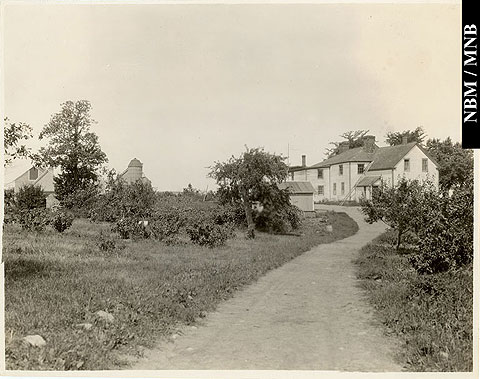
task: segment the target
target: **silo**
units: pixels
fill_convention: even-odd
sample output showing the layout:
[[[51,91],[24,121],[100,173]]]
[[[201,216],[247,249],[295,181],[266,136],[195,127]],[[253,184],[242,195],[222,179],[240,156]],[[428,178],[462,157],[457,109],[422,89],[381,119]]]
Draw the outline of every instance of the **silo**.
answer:
[[[125,176],[125,180],[130,184],[135,182],[141,179],[143,174],[143,165],[138,159],[134,158],[130,162],[128,166],[127,172]]]

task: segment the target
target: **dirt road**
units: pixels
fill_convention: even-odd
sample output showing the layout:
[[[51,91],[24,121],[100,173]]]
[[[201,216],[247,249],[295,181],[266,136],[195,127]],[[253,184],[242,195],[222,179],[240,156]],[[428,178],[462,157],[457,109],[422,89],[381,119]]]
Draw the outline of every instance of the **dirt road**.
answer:
[[[382,232],[385,227],[379,224],[367,225],[357,208],[342,207],[359,225],[360,231],[353,236],[333,243],[316,247],[278,269],[272,271],[218,307],[217,311],[207,316],[197,328],[188,327],[173,341],[160,342],[156,349],[147,352],[145,357],[132,368],[141,370],[204,369],[216,370],[221,369],[326,370],[359,371],[399,371],[403,369],[393,361],[392,354],[395,342],[382,335],[381,327],[373,320],[372,312],[355,278],[355,270],[352,260],[360,248]]]

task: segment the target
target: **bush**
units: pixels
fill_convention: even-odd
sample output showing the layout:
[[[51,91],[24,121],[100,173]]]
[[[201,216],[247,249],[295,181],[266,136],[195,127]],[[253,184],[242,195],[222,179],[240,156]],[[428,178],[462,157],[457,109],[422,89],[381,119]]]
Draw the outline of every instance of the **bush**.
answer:
[[[128,217],[129,218],[124,218],[116,221],[112,227],[112,231],[119,234],[121,238],[125,239],[129,239],[131,238],[135,239],[142,238],[148,238],[150,235],[146,227],[141,224],[136,218]]]
[[[180,229],[185,225],[185,218],[179,210],[169,210],[171,211],[160,212],[156,212],[152,220],[148,224],[152,237],[158,240],[170,240],[179,233]]]
[[[16,219],[24,230],[40,232],[45,230],[50,221],[50,215],[48,210],[40,208],[34,209],[23,209],[18,211]]]
[[[156,194],[150,183],[146,183],[139,181],[128,185],[122,178],[116,177],[111,173],[108,180],[105,193],[97,197],[88,216],[95,221],[102,221],[115,222],[122,219],[131,218],[136,218],[139,220],[145,220],[152,216],[156,199]]]
[[[25,185],[20,188],[18,192],[15,196],[15,206],[17,210],[30,210],[38,208],[46,208],[46,196],[43,190],[40,186],[29,185]]]
[[[224,245],[229,237],[232,235],[232,228],[227,224],[221,225],[215,224],[214,220],[208,219],[198,220],[193,222],[187,226],[187,233],[193,243],[203,246],[213,247],[220,246]]]
[[[118,248],[122,249],[125,248],[125,245],[118,245],[116,239],[108,235],[107,235],[102,231],[98,234],[97,245],[101,251],[106,252],[111,252],[117,249]]]
[[[418,272],[430,274],[446,271],[450,269],[464,266],[470,264],[473,260],[473,189],[459,188],[450,196],[440,196],[435,200],[436,204],[433,210],[428,213],[428,220],[418,232],[419,239],[418,246],[418,254],[414,255],[410,261]]]
[[[282,207],[274,209],[266,208],[261,212],[256,213],[254,219],[256,226],[259,230],[265,231],[271,233],[284,234],[298,228],[301,224],[301,217],[302,213],[298,207],[288,204]]]
[[[72,223],[73,223],[74,217],[72,213],[61,210],[57,210],[52,213],[51,220],[51,224],[54,229],[61,233],[70,227],[71,227]]]

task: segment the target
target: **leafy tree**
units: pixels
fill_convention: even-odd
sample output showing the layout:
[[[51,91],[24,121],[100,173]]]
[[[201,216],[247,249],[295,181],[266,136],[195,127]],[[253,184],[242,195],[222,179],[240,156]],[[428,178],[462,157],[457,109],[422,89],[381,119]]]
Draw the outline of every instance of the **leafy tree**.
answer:
[[[21,187],[15,195],[15,205],[18,210],[30,210],[38,208],[46,208],[46,196],[41,186],[29,184]]]
[[[348,131],[339,136],[344,139],[344,141],[336,142],[330,142],[330,144],[334,146],[331,148],[327,148],[325,154],[329,157],[339,154],[340,150],[340,144],[348,142],[349,149],[360,147],[364,145],[364,141],[363,137],[368,134],[369,130],[359,130],[355,131]]]
[[[443,141],[436,139],[429,139],[426,144],[426,148],[439,165],[439,184],[441,189],[445,191],[458,187],[468,186],[473,180],[473,168],[474,164],[473,159],[473,152],[474,151],[462,148],[460,143],[453,143],[450,136]]]
[[[61,105],[61,111],[53,115],[50,121],[43,129],[40,135],[40,139],[49,138],[49,146],[41,148],[35,159],[38,165],[61,168],[61,174],[54,178],[55,191],[57,199],[61,201],[76,191],[84,189],[97,181],[98,177],[97,171],[101,165],[107,162],[107,157],[100,147],[97,135],[89,130],[91,126],[95,121],[90,117],[91,103],[85,100],[75,102],[68,101]]]
[[[407,143],[416,142],[422,144],[426,136],[423,127],[417,127],[414,131],[408,130],[401,132],[391,132],[387,133],[386,138],[386,142],[391,146],[395,146],[403,144],[403,137],[407,137]]]
[[[473,180],[467,185],[455,188],[450,196],[445,193],[439,193],[435,196],[425,200],[422,212],[422,223],[417,233],[418,239],[418,253],[411,256],[410,261],[418,272],[430,274],[449,270],[470,264],[473,260],[474,205],[473,200]]]
[[[369,223],[373,223],[378,221],[382,221],[390,227],[396,230],[398,234],[397,241],[397,250],[402,242],[402,238],[408,231],[417,232],[424,221],[421,218],[424,213],[421,213],[425,198],[433,196],[435,192],[433,184],[425,182],[420,182],[416,180],[409,180],[402,178],[395,187],[391,187],[383,183],[378,189],[373,191],[371,200],[362,199],[361,202],[362,211],[366,216],[365,220]]]
[[[25,145],[21,143],[23,140],[27,140],[32,137],[32,128],[28,124],[22,123],[14,123],[10,122],[8,118],[4,118],[4,167],[11,163],[14,159],[21,158],[29,157],[29,149]]]
[[[233,156],[226,162],[216,162],[208,176],[214,178],[219,186],[218,195],[223,204],[240,203],[243,207],[246,217],[248,227],[247,238],[255,238],[255,225],[253,215],[252,205],[256,200],[261,202],[265,199],[273,199],[273,206],[281,205],[275,203],[274,199],[279,198],[278,194],[285,191],[280,190],[277,185],[286,179],[288,170],[283,157],[265,152],[260,148],[247,149],[239,158]]]

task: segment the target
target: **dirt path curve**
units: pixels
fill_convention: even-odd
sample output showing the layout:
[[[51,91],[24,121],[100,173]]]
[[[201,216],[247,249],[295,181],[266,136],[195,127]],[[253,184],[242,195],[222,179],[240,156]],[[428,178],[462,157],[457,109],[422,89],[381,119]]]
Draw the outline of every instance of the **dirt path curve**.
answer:
[[[345,211],[359,224],[360,232],[348,238],[316,247],[277,269],[272,271],[219,306],[216,311],[207,316],[197,328],[186,328],[174,342],[162,341],[155,350],[148,351],[145,357],[131,368],[141,370],[207,369],[211,370],[236,369],[379,371],[401,371],[402,367],[393,362],[392,353],[395,342],[382,335],[381,327],[373,320],[372,312],[355,277],[355,268],[352,261],[361,247],[383,232],[385,228],[378,224],[367,225],[357,208],[328,206],[323,208]]]

